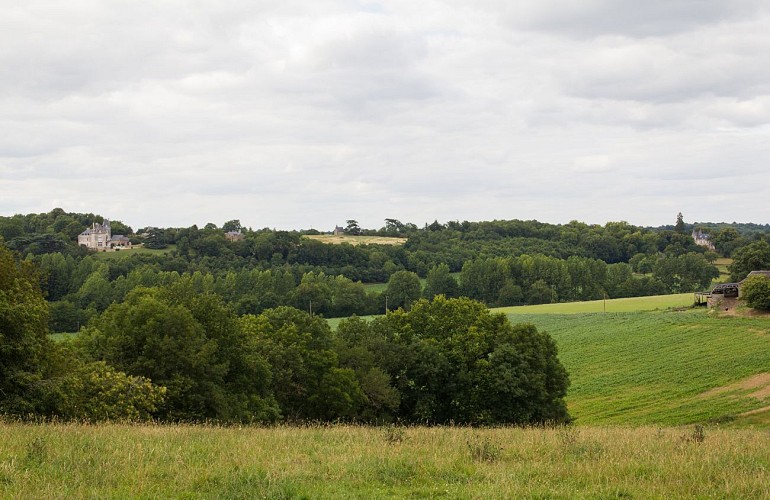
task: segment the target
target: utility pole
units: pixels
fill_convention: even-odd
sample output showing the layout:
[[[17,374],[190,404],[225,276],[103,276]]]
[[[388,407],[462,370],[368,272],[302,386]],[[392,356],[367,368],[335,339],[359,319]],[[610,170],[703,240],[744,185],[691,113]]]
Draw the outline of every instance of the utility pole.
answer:
[[[312,300],[309,300],[309,313],[312,317]]]

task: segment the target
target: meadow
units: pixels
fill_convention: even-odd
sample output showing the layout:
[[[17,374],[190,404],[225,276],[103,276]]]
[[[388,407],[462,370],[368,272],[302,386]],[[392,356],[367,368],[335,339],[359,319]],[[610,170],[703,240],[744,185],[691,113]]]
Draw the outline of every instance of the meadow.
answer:
[[[767,498],[770,494],[767,471],[770,466],[770,436],[765,432],[703,428],[611,427],[538,429],[532,428],[475,429],[452,427],[379,428],[350,426],[246,428],[191,426],[49,424],[45,425],[0,424],[0,496],[6,498],[515,498]]]
[[[151,249],[140,246],[134,246],[133,248],[116,251],[102,252],[96,252],[92,254],[95,257],[100,259],[109,260],[128,258],[132,255],[137,254],[164,255],[169,253],[176,249],[176,245],[172,244],[163,249]]]

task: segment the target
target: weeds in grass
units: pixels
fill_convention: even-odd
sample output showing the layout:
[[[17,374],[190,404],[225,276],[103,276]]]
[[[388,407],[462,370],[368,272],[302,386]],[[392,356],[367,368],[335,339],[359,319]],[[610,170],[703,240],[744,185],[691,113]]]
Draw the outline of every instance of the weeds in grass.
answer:
[[[568,455],[580,457],[595,457],[600,455],[603,451],[602,445],[597,441],[581,439],[579,431],[573,427],[564,426],[558,430],[558,438],[563,455]]]
[[[468,439],[467,444],[472,459],[476,461],[491,462],[495,462],[501,458],[503,450],[501,446],[493,442],[490,438],[475,435]]]
[[[692,433],[682,436],[682,440],[686,442],[698,443],[699,444],[705,441],[705,431],[703,425],[697,424],[693,427]]]
[[[47,455],[47,446],[45,440],[41,437],[36,437],[28,444],[25,457],[26,463],[32,465],[39,465],[46,461]]]
[[[406,438],[404,427],[392,425],[385,427],[384,432],[384,438],[387,443],[392,444],[397,444],[403,442]]]

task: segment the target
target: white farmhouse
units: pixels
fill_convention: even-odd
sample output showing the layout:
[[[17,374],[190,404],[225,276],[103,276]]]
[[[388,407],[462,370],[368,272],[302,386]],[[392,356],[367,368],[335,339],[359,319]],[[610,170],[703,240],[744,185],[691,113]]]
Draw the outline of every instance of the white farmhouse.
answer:
[[[93,223],[92,227],[82,232],[78,237],[78,244],[94,250],[105,251],[109,249],[122,248],[130,248],[131,244],[128,238],[123,235],[112,235],[109,220],[105,219],[102,224],[97,223]]]

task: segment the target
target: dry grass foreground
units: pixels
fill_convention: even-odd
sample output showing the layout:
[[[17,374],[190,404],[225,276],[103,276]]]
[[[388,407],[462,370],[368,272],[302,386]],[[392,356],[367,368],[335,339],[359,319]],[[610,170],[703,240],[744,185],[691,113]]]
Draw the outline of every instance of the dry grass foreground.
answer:
[[[693,427],[668,428],[640,427],[529,429],[516,428],[478,429],[448,427],[422,428],[331,426],[326,427],[224,428],[202,426],[78,425],[42,425],[0,424],[0,498],[434,498],[770,498],[770,436],[765,432]]]
[[[406,238],[394,237],[365,236],[339,235],[324,234],[320,235],[305,235],[306,238],[315,240],[329,244],[338,244],[347,243],[354,246],[364,244],[395,245],[403,245],[407,240]]]

